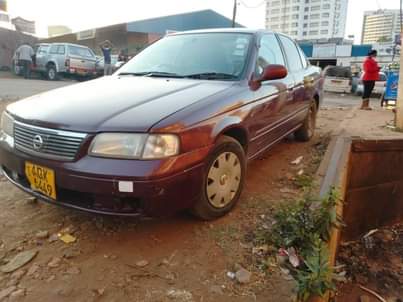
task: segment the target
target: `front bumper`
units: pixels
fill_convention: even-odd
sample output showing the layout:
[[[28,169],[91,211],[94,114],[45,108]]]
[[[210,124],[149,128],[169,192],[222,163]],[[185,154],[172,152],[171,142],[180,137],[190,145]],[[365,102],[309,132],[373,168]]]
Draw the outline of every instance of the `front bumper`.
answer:
[[[182,209],[191,208],[201,194],[204,165],[202,161],[195,162],[182,158],[166,161],[148,161],[108,159],[85,156],[74,162],[65,162],[36,158],[12,148],[4,142],[0,142],[0,166],[8,180],[22,190],[35,197],[46,202],[53,204],[95,213],[124,216],[168,216]],[[34,163],[54,170],[56,179],[57,201],[42,194],[32,190],[25,175],[25,161]],[[131,181],[133,185],[133,192],[120,192],[119,187],[119,181]],[[173,173],[168,172],[179,164],[178,163],[188,163],[187,167],[182,168]],[[207,150],[198,153],[198,158],[202,158],[201,154],[208,152]]]

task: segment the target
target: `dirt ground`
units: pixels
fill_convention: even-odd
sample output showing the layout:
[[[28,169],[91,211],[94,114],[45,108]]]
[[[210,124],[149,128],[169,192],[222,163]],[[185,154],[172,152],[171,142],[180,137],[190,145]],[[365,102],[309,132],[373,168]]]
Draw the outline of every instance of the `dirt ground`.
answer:
[[[201,222],[184,212],[168,219],[142,220],[98,216],[52,206],[31,199],[0,176],[0,265],[6,263],[22,251],[37,251],[36,257],[23,267],[13,273],[0,273],[0,299],[5,295],[4,301],[211,301],[291,301],[293,284],[287,277],[283,276],[277,268],[273,268],[268,276],[247,260],[253,249],[243,241],[246,233],[259,222],[259,217],[273,205],[302,194],[289,181],[300,169],[308,169],[314,158],[314,150],[341,123],[351,110],[334,108],[320,111],[315,139],[308,143],[299,143],[289,138],[274,147],[260,159],[249,164],[245,189],[237,206],[232,213],[214,222]],[[252,273],[250,282],[242,285],[228,277],[228,273],[236,270],[240,265]],[[67,244],[56,238],[58,233],[73,235],[77,240],[73,243]],[[297,168],[289,163],[301,155],[305,158]],[[7,296],[7,290],[13,294]]]

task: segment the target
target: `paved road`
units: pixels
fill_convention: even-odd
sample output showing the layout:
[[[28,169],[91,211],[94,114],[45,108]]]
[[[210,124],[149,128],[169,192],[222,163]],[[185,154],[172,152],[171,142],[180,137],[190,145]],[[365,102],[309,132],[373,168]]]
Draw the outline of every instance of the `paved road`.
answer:
[[[19,78],[10,79],[6,78],[0,78],[0,97],[22,98],[37,94],[46,91],[69,85],[75,84],[77,82],[69,81],[53,81],[39,80],[27,80]]]

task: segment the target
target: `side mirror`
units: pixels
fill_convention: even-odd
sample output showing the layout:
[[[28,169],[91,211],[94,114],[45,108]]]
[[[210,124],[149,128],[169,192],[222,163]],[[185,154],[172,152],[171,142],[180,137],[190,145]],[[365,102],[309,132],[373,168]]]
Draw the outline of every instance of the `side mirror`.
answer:
[[[257,90],[261,85],[262,82],[270,80],[276,80],[284,78],[287,76],[288,72],[285,66],[284,65],[274,64],[270,64],[265,67],[260,77],[255,79],[253,77],[250,82],[250,85],[253,90]]]

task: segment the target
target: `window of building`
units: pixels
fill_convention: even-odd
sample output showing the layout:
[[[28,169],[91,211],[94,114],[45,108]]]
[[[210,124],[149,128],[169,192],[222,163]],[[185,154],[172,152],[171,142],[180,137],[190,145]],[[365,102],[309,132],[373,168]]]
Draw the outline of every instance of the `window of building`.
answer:
[[[305,0],[305,3],[309,3],[309,0]]]
[[[304,33],[303,31],[303,36],[306,36],[307,34],[306,30]]]
[[[319,22],[311,22],[310,25],[311,28],[318,27],[319,26]]]
[[[319,19],[320,18],[320,14],[312,14],[310,17],[310,19]]]
[[[311,4],[312,3],[320,2],[322,0],[311,0]]]
[[[273,14],[278,14],[280,11],[280,9],[272,9],[271,12]]]
[[[299,19],[299,15],[298,14],[294,14],[293,16],[292,14],[292,19],[295,20]]]
[[[305,7],[304,10],[306,12],[308,12],[309,11],[309,7]]]
[[[308,15],[304,15],[304,20],[308,20]]]
[[[299,0],[293,0],[293,3],[299,3],[301,1]]]
[[[321,30],[320,33],[323,34],[328,34],[328,30]]]
[[[280,5],[280,1],[274,1],[270,4],[273,6],[277,6]]]
[[[331,15],[328,13],[322,13],[322,17],[325,18],[327,18]]]
[[[311,7],[311,11],[316,11],[320,10],[320,6],[318,4],[317,6],[313,6]]]
[[[296,27],[298,27],[298,23],[296,22],[294,22],[290,25],[295,28]]]
[[[270,19],[272,22],[276,22],[279,21],[279,17],[277,16],[278,17],[273,17]]]
[[[330,5],[331,4],[327,3],[323,5],[322,8],[325,9],[330,9]]]
[[[255,70],[256,75],[261,75],[265,67],[270,64],[278,64],[285,65],[285,62],[280,46],[276,37],[274,34],[265,34],[261,39],[258,53],[258,57]]]
[[[290,12],[290,7],[284,7],[286,8],[282,8],[281,11],[281,12],[285,13],[283,12]]]
[[[297,36],[295,35],[298,35],[298,31],[293,31],[292,30],[291,35]]]
[[[292,71],[296,71],[302,69],[302,64],[301,60],[296,44],[290,39],[284,36],[280,35],[280,39],[284,49],[287,59],[288,64],[288,68]]]
[[[299,11],[300,7],[299,6],[295,6],[291,9],[294,11]]]
[[[278,29],[279,27],[279,25],[277,24],[273,25],[271,25],[270,28],[273,29]]]
[[[309,31],[309,35],[317,35],[318,34],[318,30],[311,30],[313,31]]]
[[[305,22],[303,25],[303,28],[307,28],[308,26],[307,22],[306,24]]]
[[[321,26],[328,26],[329,25],[329,21],[322,21],[321,24]]]

